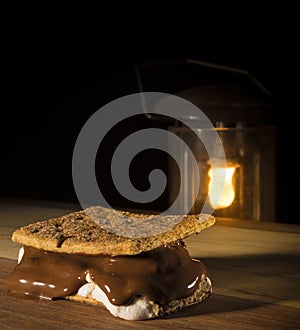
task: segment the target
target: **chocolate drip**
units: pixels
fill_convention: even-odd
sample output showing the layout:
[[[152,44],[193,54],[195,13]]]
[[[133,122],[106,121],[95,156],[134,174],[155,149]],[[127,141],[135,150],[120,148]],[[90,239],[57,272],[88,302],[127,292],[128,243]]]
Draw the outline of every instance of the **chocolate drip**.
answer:
[[[149,300],[163,304],[192,295],[198,287],[201,275],[208,272],[200,260],[192,259],[181,242],[176,242],[134,256],[115,256],[101,255],[93,256],[89,255],[58,253],[41,250],[28,246],[24,246],[24,255],[21,262],[16,267],[13,273],[6,280],[11,291],[50,299],[61,298],[76,294],[80,287],[86,283],[86,274],[89,273],[91,278],[105,293],[112,304],[117,305],[124,305],[129,304],[135,296],[146,296]]]

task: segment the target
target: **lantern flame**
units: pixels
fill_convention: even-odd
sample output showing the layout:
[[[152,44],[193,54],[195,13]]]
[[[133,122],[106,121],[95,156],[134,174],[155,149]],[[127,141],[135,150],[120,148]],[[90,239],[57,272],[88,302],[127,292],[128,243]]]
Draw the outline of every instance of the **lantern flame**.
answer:
[[[227,208],[231,205],[235,197],[235,193],[233,183],[232,181],[235,170],[235,167],[227,167],[225,168],[221,167],[214,167],[209,170],[208,174],[210,178],[208,193],[210,205],[215,209]]]

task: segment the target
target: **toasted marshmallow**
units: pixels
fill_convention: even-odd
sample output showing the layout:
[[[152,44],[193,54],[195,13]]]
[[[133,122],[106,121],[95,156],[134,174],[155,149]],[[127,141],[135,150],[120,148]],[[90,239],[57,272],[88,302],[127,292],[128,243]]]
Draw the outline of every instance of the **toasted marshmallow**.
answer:
[[[21,262],[24,255],[24,247],[23,246],[19,249],[18,258],[18,264]]]
[[[100,288],[97,284],[92,281],[89,273],[87,273],[86,278],[87,283],[82,286],[79,290],[77,294],[83,297],[91,296],[91,297],[104,305],[109,311],[113,315],[120,318],[128,320],[141,320],[153,318],[157,317],[158,310],[157,305],[150,301],[144,297],[139,297],[135,298],[132,304],[128,305],[124,305],[118,306],[111,304],[111,303],[106,295]]]

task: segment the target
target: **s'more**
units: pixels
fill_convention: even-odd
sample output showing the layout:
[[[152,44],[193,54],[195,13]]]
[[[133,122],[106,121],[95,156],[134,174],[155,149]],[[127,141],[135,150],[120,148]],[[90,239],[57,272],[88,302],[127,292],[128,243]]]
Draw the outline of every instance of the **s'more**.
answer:
[[[184,215],[180,218],[170,215],[159,216],[111,209],[95,206],[59,217],[33,223],[18,229],[12,233],[12,241],[22,245],[19,252],[18,263],[7,279],[8,286],[12,293],[22,294],[50,300],[63,299],[104,306],[113,316],[128,320],[142,320],[162,317],[176,312],[181,309],[202,302],[212,294],[212,285],[207,268],[202,261],[191,257],[184,242],[187,237],[211,226],[215,223],[215,218],[207,214]],[[126,228],[127,236],[113,229]],[[159,222],[160,231],[155,230]]]

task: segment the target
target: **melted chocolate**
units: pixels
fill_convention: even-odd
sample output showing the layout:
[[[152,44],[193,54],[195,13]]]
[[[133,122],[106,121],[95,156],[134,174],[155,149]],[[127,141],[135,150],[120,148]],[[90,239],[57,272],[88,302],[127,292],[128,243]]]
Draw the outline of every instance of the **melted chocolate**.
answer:
[[[31,247],[25,246],[22,261],[16,267],[14,271],[6,280],[11,291],[48,299],[61,298],[71,295],[76,294],[80,287],[86,283],[86,274],[89,272],[92,279],[105,293],[112,304],[117,305],[125,305],[130,303],[134,297],[142,295],[153,301],[164,304],[176,299],[180,299],[192,295],[198,287],[201,275],[208,272],[201,261],[192,259],[181,242],[175,242],[138,255],[128,256],[86,255],[49,252]]]

